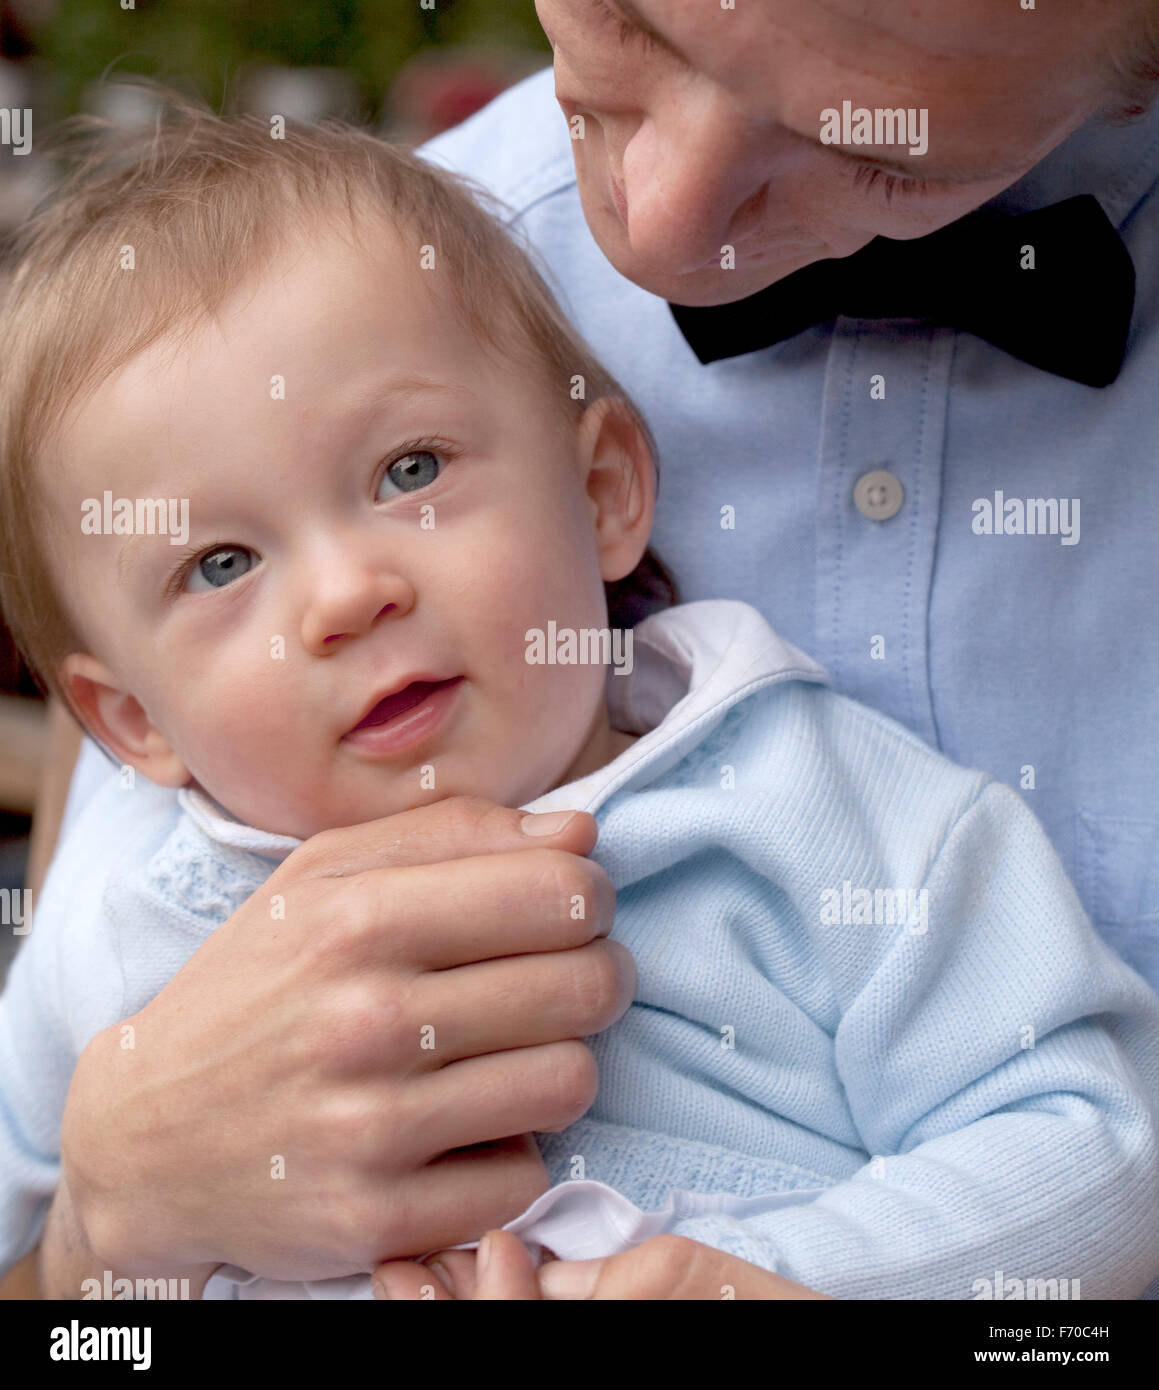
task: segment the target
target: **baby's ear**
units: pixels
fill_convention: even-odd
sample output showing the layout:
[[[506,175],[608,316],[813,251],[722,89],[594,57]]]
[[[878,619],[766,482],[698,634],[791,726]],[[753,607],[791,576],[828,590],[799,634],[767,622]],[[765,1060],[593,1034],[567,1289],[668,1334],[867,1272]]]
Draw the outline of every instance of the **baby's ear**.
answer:
[[[58,669],[58,679],[75,715],[88,732],[97,739],[121,762],[129,765],[156,784],[175,788],[187,785],[192,779],[188,769],[177,756],[163,735],[151,722],[145,710],[134,697],[121,689],[114,674],[100,661],[88,654],[73,653],[64,658]]]
[[[578,426],[577,439],[581,465],[586,471],[586,488],[592,509],[602,580],[612,583],[632,573],[646,550],[653,522],[655,503],[655,464],[646,434],[625,400],[610,396],[599,398],[588,406]]]

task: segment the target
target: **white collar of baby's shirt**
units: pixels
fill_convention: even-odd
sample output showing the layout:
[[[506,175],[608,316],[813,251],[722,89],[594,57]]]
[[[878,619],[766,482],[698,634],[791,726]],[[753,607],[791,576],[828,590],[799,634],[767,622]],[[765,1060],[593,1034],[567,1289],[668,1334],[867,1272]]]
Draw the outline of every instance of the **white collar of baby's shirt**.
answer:
[[[644,620],[633,629],[633,670],[623,676],[610,668],[606,683],[611,728],[639,736],[616,759],[590,774],[552,790],[526,804],[522,809],[537,812],[571,809],[594,812],[616,792],[647,774],[650,781],[680,760],[694,744],[698,744],[738,701],[767,684],[794,679],[826,684],[828,677],[823,667],[779,636],[754,607],[734,600],[703,600],[670,607]]]
[[[756,608],[734,600],[707,600],[678,605],[658,612],[632,628],[631,670],[620,674],[610,667],[605,684],[611,727],[638,736],[617,758],[594,772],[545,793],[521,808],[535,813],[564,809],[594,811],[616,792],[646,772],[653,778],[681,759],[690,745],[703,739],[735,703],[763,686],[790,679],[827,683],[826,670],[775,633]],[[293,837],[260,831],[237,820],[199,789],[187,787],[178,793],[179,802],[204,833],[220,844],[281,860],[302,842]]]
[[[212,840],[218,844],[282,861],[303,842],[298,838],[259,830],[234,818],[218,803],[199,788],[188,787],[180,789],[177,795],[178,803],[197,826]]]

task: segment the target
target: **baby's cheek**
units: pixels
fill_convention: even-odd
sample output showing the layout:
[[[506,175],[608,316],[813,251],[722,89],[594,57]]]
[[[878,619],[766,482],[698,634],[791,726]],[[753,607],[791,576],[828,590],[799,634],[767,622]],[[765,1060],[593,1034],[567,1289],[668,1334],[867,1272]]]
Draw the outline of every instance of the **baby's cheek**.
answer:
[[[531,626],[505,640],[502,652],[502,683],[506,687],[511,714],[525,730],[536,725],[551,724],[560,732],[566,734],[566,720],[578,718],[590,685],[589,675],[583,667],[551,660],[560,655],[558,641],[562,625],[558,624],[553,631],[545,620],[541,626]],[[557,640],[554,645],[549,639],[554,635]]]
[[[605,670],[599,666],[575,664],[531,665],[521,693],[522,717],[519,734],[521,746],[529,751],[538,750],[542,770],[552,777],[574,760],[590,733],[593,722],[605,697]]]
[[[196,778],[205,791],[236,818],[261,830],[304,838],[332,822],[333,812],[325,800],[329,787],[324,771],[293,736],[282,740],[268,734],[263,741],[237,742],[225,732],[219,745],[207,754],[203,772]]]
[[[308,747],[302,745],[304,730],[297,728],[287,672],[274,670],[252,673],[247,679],[229,679],[229,659],[223,654],[215,660],[212,676],[194,688],[186,714],[186,738],[188,747],[183,756],[199,782],[236,815],[236,806],[272,784],[284,790],[310,761]]]

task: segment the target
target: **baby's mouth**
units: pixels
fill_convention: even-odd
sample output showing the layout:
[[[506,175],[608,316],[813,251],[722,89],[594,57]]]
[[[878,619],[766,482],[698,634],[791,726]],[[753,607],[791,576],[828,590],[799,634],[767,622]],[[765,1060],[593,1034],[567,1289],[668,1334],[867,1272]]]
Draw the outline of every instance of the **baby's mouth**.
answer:
[[[437,691],[456,684],[464,678],[460,676],[441,681],[414,681],[377,702],[350,732],[354,733],[362,729],[383,725],[415,708]]]

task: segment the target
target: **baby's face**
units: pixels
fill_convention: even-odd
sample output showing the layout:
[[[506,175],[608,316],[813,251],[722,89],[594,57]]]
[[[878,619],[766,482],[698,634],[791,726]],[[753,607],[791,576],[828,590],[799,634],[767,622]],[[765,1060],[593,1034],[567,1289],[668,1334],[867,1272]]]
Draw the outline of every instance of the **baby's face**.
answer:
[[[605,414],[593,404],[578,427],[568,423],[549,385],[483,352],[453,308],[443,271],[419,269],[419,254],[386,227],[360,250],[332,229],[297,242],[178,347],[164,341],[135,358],[85,402],[50,448],[43,471],[63,534],[57,557],[66,595],[93,654],[64,663],[70,688],[124,760],[169,786],[196,782],[240,819],[265,829],[302,837],[464,792],[518,805],[609,760],[625,743],[607,725],[604,666],[527,664],[528,629],[605,627],[604,581],[630,572],[643,549],[651,516],[651,482],[646,479],[644,524],[622,512],[612,478],[632,452],[595,423]],[[81,534],[83,501],[111,499],[188,499],[188,543],[175,547],[165,535]]]

